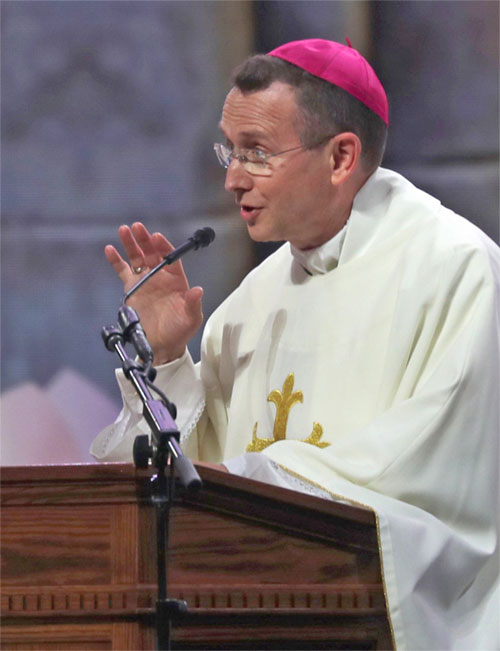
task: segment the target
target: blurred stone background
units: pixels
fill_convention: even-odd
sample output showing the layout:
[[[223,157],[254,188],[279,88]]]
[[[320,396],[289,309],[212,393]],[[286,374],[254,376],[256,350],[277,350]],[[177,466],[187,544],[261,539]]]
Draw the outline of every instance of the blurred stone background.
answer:
[[[2,205],[1,245],[2,391],[11,390],[26,382],[46,387],[61,369],[71,368],[87,380],[118,409],[119,399],[114,379],[115,356],[105,350],[100,338],[101,325],[115,322],[122,288],[102,256],[104,244],[117,241],[117,226],[141,219],[150,229],[163,231],[178,245],[200,226],[211,225],[218,237],[208,249],[186,256],[185,265],[192,283],[204,285],[206,317],[268,250],[251,245],[231,198],[223,192],[223,176],[212,150],[230,72],[248,53],[268,50],[287,40],[317,37],[343,41],[346,36],[372,62],[390,97],[391,135],[384,165],[401,172],[499,241],[499,4],[495,1],[406,0],[386,2],[355,0],[323,1],[161,1],[3,0],[1,5]],[[192,345],[193,356],[198,357],[199,337]]]

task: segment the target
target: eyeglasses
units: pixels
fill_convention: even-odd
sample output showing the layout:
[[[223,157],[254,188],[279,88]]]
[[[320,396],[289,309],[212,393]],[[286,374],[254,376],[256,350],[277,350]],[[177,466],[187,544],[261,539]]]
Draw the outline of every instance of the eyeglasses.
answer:
[[[238,160],[247,172],[253,175],[264,176],[270,176],[273,172],[273,168],[268,162],[271,158],[301,149],[311,149],[317,147],[334,136],[334,134],[321,138],[316,144],[310,145],[300,145],[276,153],[270,154],[256,148],[235,150],[221,143],[215,143],[214,148],[218,161],[226,170],[234,159]]]
[[[299,149],[307,148],[307,145],[301,145],[272,154],[266,153],[259,149],[245,149],[235,150],[221,143],[214,143],[214,149],[218,160],[222,167],[227,169],[234,159],[238,160],[247,172],[253,175],[266,176],[272,175],[273,169],[268,163],[269,159]]]

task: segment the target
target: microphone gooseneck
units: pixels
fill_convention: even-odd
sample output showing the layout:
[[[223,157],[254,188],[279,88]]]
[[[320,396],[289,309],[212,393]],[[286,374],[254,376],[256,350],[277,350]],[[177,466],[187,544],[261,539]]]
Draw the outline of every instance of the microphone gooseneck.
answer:
[[[208,246],[215,238],[215,233],[213,229],[209,227],[203,227],[195,232],[186,242],[175,249],[170,253],[156,266],[142,278],[129,290],[124,295],[121,303],[122,307],[130,297],[146,282],[154,275],[165,266],[172,264],[180,258],[186,253],[191,250],[197,250]]]

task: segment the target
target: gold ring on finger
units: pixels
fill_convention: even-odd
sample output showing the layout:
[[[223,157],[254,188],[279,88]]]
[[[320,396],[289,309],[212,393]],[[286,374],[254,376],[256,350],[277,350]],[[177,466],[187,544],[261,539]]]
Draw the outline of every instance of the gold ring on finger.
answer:
[[[147,267],[146,265],[140,265],[142,266],[132,267],[132,269],[133,273],[137,275],[141,273],[148,268]]]

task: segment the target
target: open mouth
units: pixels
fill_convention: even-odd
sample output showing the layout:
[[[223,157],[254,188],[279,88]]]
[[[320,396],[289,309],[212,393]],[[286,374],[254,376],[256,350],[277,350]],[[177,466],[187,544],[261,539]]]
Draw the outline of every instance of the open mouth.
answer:
[[[260,211],[262,209],[260,208],[247,205],[241,205],[240,207],[240,211],[241,217],[245,220],[250,220],[255,218]]]

